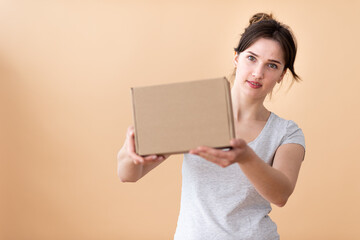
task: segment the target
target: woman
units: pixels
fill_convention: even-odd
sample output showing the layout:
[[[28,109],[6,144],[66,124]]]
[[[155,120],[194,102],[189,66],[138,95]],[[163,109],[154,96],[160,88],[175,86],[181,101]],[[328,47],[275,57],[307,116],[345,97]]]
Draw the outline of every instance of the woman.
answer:
[[[263,104],[267,95],[272,93],[274,86],[282,81],[288,69],[293,76],[293,81],[300,80],[294,69],[294,64],[296,53],[296,45],[294,37],[288,27],[273,19],[271,15],[260,13],[254,15],[250,20],[250,24],[242,35],[238,46],[235,50],[234,64],[236,69],[234,82],[231,92],[232,97],[236,138],[231,140],[232,149],[227,151],[201,146],[184,155],[181,206],[175,238],[179,240],[242,239],[279,239],[276,224],[267,216],[271,210],[271,203],[281,207],[285,205],[295,187],[301,164],[304,158],[305,150],[304,136],[301,130],[294,122],[283,119],[266,109]],[[141,157],[135,154],[134,147],[134,133],[133,128],[129,127],[126,141],[118,156],[118,173],[121,181],[136,181],[165,160],[169,156],[153,156]]]

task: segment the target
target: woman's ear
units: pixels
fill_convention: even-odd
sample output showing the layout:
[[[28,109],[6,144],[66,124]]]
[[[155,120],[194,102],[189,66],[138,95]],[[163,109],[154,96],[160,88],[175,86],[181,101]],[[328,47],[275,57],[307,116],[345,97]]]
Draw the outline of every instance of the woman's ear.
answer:
[[[237,67],[239,54],[235,51],[234,54],[234,67],[236,68]]]
[[[286,75],[287,70],[284,70],[281,75],[279,80],[276,82],[279,83],[283,80],[285,73]]]

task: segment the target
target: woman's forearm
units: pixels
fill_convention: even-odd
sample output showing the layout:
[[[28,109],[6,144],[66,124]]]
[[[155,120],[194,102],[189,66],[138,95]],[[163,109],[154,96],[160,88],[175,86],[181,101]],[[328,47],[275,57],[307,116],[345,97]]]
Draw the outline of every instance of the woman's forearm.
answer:
[[[287,176],[280,171],[272,167],[267,164],[257,156],[255,152],[252,152],[251,157],[244,161],[238,163],[243,172],[254,186],[260,195],[262,195],[265,199],[274,204],[281,207],[285,205],[288,199],[293,191],[294,187],[291,183]]]

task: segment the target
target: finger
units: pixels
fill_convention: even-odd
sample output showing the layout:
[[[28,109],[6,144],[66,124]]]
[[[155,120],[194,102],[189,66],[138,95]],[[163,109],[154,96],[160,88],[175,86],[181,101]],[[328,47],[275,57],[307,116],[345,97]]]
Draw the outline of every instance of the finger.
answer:
[[[144,163],[154,163],[165,160],[165,158],[163,156],[159,155],[153,155],[145,157],[144,158]]]
[[[143,158],[145,159],[143,160],[147,161],[151,161],[157,159],[157,155],[150,155]]]
[[[212,155],[217,158],[224,159],[231,161],[232,161],[236,158],[235,157],[234,151],[225,151],[212,148],[204,146],[200,146],[202,147],[198,147],[195,151],[205,152]]]
[[[157,161],[158,159],[163,160],[164,160],[170,156],[170,154],[163,154],[165,155],[159,154],[152,154],[154,155],[150,155],[143,158],[150,161],[153,160]]]
[[[133,160],[134,164],[140,164],[144,163],[144,159],[135,152],[135,148],[134,131],[134,126],[129,126],[127,130],[126,138],[127,144],[127,151],[129,155]]]
[[[134,131],[133,127],[131,127],[133,128],[129,127],[128,136],[128,150],[131,152],[135,153],[135,146]]]
[[[203,152],[199,154],[200,156],[209,161],[216,164],[217,165],[221,167],[226,167],[230,165],[231,164],[228,160],[220,158],[214,157],[213,155],[206,153]]]
[[[224,159],[218,158],[208,153],[204,152],[200,152],[196,155],[198,155],[203,158],[218,165],[222,167],[225,167],[231,164],[228,160]]]
[[[160,155],[149,155],[144,157],[140,156],[135,153],[129,153],[131,157],[133,160],[134,164],[138,165],[139,164],[144,164],[153,163],[165,160],[164,156]]]
[[[131,133],[134,131],[134,127],[133,126],[129,126],[127,130],[127,135],[126,133],[127,138],[130,138],[131,137]]]
[[[142,164],[139,160],[135,159],[133,159],[133,163],[136,165]]]
[[[165,157],[163,158],[166,159],[170,156],[172,155],[170,154],[165,154],[161,156]]]
[[[128,152],[128,153],[133,160],[133,161],[135,164],[144,163],[144,159],[140,156],[133,152]]]

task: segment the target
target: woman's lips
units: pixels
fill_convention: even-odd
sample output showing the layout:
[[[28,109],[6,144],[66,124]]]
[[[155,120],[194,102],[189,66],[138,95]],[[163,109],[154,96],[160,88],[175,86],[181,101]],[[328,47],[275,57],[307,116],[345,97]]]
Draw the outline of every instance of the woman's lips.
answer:
[[[255,88],[256,89],[262,87],[262,85],[260,83],[252,81],[246,81],[251,88]]]

